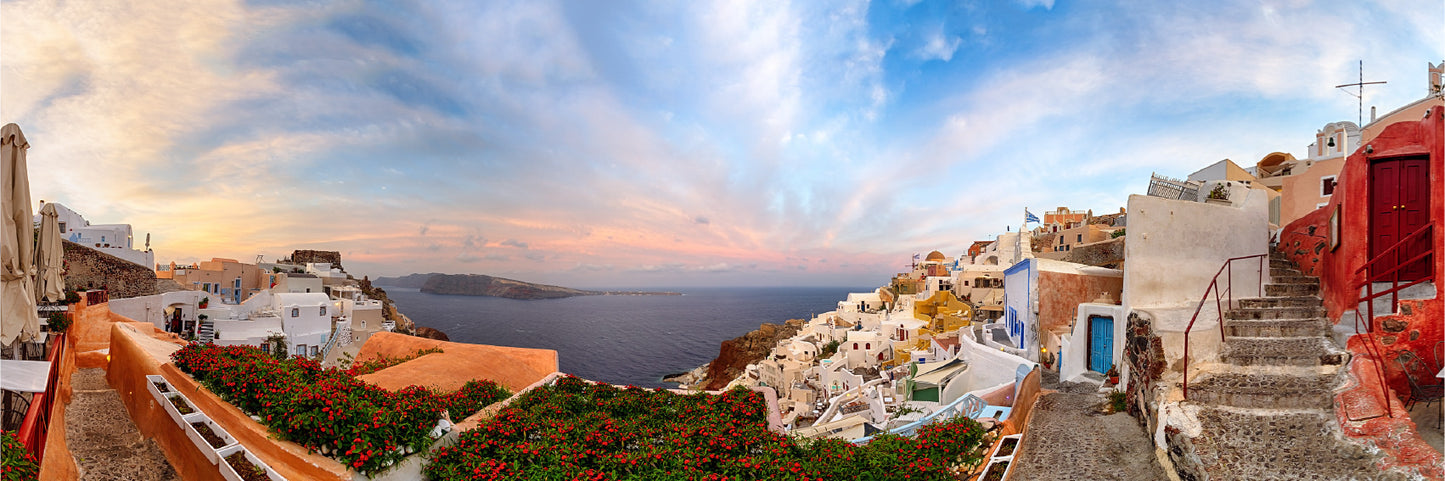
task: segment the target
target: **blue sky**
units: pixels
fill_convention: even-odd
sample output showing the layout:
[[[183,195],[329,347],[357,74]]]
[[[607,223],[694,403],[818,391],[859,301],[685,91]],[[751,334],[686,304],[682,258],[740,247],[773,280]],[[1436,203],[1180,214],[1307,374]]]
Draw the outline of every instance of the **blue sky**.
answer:
[[[159,260],[275,258],[300,248],[340,250],[352,274],[393,275],[415,272],[482,273],[577,286],[874,285],[902,267],[913,253],[938,249],[949,255],[1020,224],[1025,206],[1036,212],[1061,206],[1113,213],[1156,172],[1177,177],[1227,157],[1247,167],[1274,150],[1302,155],[1317,129],[1330,122],[1355,119],[1356,100],[1332,86],[1355,81],[1361,59],[1368,79],[1390,82],[1366,91],[1366,103],[1387,111],[1424,96],[1426,63],[1445,60],[1445,6],[1440,2],[1084,2],[549,2],[79,2],[3,0],[0,121],[20,123],[30,141],[32,197],[68,204],[96,223],[126,222],[152,235]]]

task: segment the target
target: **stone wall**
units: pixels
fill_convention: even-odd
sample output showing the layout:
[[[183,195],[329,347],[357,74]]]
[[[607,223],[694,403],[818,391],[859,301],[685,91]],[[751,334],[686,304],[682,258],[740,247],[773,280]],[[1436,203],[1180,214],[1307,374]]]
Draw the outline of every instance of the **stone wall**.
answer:
[[[1062,259],[1067,262],[1111,268],[1122,268],[1124,263],[1125,243],[1127,236],[1122,236],[1111,240],[1078,246],[1070,250]]]
[[[303,250],[294,250],[290,257],[291,261],[296,264],[315,263],[330,263],[332,267],[344,270],[341,261],[341,254],[337,251]]]
[[[1169,390],[1160,381],[1168,365],[1160,338],[1154,334],[1151,319],[1147,313],[1132,312],[1128,315],[1124,361],[1128,365],[1126,398],[1127,412],[1138,420],[1147,433],[1158,433],[1159,409]],[[1202,479],[1199,475],[1199,462],[1193,448],[1191,439],[1172,426],[1165,426],[1164,439],[1173,468],[1178,470],[1181,479],[1189,480]]]
[[[66,269],[64,276],[65,285],[68,289],[81,290],[89,288],[100,289],[107,289],[111,298],[128,298],[158,294],[156,277],[152,267],[142,266],[69,241],[63,241],[64,258]]]

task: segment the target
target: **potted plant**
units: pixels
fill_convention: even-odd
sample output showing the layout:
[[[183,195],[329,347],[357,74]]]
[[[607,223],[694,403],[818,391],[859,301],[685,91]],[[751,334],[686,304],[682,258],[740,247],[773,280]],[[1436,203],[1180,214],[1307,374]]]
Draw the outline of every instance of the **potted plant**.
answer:
[[[1105,374],[1108,380],[1109,384],[1113,385],[1118,383],[1119,374],[1116,366],[1111,366]]]
[[[1214,203],[1229,204],[1229,191],[1225,184],[1221,183],[1222,184],[1216,184],[1214,188],[1207,194],[1206,199],[1207,202]]]
[[[208,307],[209,299],[208,297],[203,297],[198,303],[198,308],[201,309],[205,309]]]

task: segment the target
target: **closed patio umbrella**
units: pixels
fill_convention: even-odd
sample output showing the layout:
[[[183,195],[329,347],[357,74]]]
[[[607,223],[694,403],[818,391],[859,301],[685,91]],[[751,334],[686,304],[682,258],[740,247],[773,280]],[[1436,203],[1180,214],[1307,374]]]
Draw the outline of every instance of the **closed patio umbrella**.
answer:
[[[37,301],[57,302],[64,299],[64,281],[62,276],[63,264],[63,248],[59,229],[58,212],[54,204],[45,204],[41,209],[41,222],[36,248],[37,294]]]
[[[4,214],[0,242],[0,344],[8,345],[19,339],[27,341],[34,338],[39,331],[32,281],[34,273],[33,254],[34,237],[26,161],[26,150],[29,146],[18,126],[12,123],[0,127],[0,183],[4,191],[0,198],[0,214]]]

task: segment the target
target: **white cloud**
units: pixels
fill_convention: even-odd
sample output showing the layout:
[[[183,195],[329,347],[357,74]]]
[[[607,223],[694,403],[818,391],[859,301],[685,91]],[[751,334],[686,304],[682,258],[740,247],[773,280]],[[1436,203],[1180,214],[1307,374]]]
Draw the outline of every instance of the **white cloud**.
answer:
[[[925,42],[913,53],[914,56],[923,60],[941,60],[945,62],[949,62],[963,40],[956,36],[950,36],[941,32],[937,32],[929,36]]]

